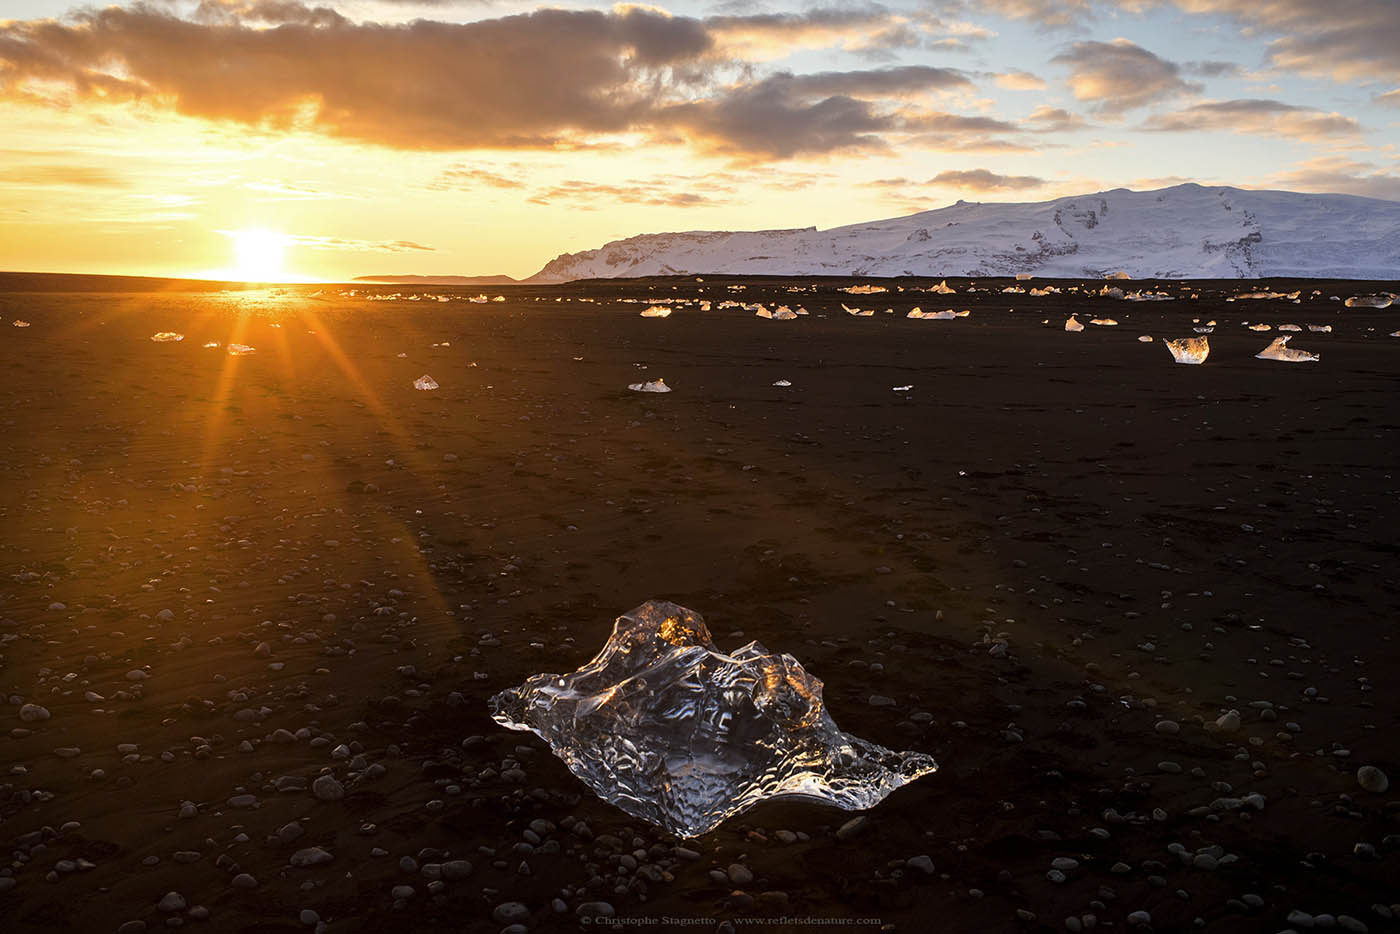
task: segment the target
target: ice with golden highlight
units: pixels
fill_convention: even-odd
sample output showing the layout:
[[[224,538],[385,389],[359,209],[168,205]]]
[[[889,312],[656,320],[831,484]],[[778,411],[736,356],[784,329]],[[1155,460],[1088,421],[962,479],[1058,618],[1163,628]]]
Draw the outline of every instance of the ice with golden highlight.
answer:
[[[840,731],[824,706],[821,681],[809,674],[791,654],[774,654],[754,641],[729,654],[718,651],[700,614],[671,602],[649,601],[616,619],[611,636],[597,656],[572,674],[538,674],[490,699],[493,717],[503,727],[537,733],[574,774],[601,797],[629,813],[684,838],[701,835],[765,799],[795,797],[813,799],[848,810],[871,809],[894,790],[938,769],[932,757],[917,752],[895,752]]]

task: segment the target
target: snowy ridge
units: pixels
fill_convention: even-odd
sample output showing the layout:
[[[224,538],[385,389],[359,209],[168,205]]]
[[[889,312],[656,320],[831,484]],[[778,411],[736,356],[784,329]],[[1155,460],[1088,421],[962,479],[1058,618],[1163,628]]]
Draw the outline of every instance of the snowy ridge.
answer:
[[[1120,189],[1035,203],[967,203],[897,218],[818,231],[814,228],[737,232],[695,232],[640,235],[608,243],[599,249],[558,256],[527,281],[543,283],[580,279],[685,274],[902,276],[1011,276],[1022,272],[1044,277],[1097,277],[1121,270],[1136,278],[1242,278],[1287,277],[1378,279],[1400,278],[1400,202],[1332,194],[1308,194],[1186,184],[1145,193]]]

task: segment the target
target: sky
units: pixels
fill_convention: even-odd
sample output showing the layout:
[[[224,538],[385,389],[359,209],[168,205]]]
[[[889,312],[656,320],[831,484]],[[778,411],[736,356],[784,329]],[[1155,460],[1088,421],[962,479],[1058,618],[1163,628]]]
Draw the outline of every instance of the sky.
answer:
[[[80,7],[64,0],[2,0],[0,29],[0,270],[343,281],[362,274],[531,275],[552,258],[637,234],[667,231],[833,227],[972,201],[1039,201],[1119,187],[1151,189],[1187,182],[1400,198],[1400,2],[1389,0],[924,0],[907,2],[548,4],[485,0],[152,0]]]

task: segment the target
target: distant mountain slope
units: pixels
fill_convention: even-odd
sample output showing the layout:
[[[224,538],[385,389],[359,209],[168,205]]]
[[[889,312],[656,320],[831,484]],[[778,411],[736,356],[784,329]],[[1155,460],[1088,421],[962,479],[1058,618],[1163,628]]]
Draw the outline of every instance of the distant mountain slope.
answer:
[[[1400,278],[1400,202],[1341,195],[1248,190],[1187,184],[1145,193],[1121,189],[1036,203],[966,203],[897,218],[818,231],[814,228],[739,232],[700,232],[649,234],[612,242],[594,250],[558,256],[527,281],[543,283],[595,278],[685,274],[1000,276],[1029,273],[1044,277],[1095,277],[1122,270],[1137,278],[1225,278],[1310,277],[1373,279]]]
[[[517,280],[512,277],[503,275],[469,276],[393,275],[355,277],[353,281],[359,283],[406,284],[425,286],[438,285],[471,286],[502,285],[516,284]]]

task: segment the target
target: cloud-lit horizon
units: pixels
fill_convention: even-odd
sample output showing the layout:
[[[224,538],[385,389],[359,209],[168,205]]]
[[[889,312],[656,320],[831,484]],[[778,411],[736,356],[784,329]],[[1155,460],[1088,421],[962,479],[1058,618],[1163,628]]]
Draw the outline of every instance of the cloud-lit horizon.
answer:
[[[350,0],[312,5],[293,0],[164,0],[68,10],[53,0],[15,0],[0,27],[0,112],[8,129],[0,188],[5,268],[170,275],[209,273],[227,265],[227,230],[260,228],[286,234],[289,271],[334,280],[370,273],[530,274],[555,255],[646,231],[840,225],[970,200],[1039,200],[1115,187],[1151,188],[1180,181],[1343,193],[1400,200],[1400,9],[1390,0],[1336,0],[1321,17],[1307,0],[1016,0],[861,3],[735,13],[735,5],[554,7],[476,0]]]

